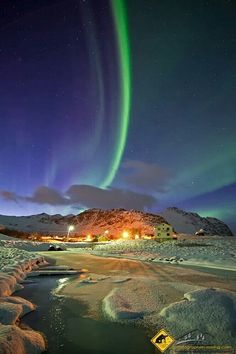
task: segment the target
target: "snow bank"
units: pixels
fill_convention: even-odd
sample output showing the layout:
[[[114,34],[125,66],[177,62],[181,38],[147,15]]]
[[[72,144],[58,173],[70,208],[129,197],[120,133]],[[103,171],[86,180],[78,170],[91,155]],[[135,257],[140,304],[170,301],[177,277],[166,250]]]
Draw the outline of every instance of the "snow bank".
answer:
[[[17,241],[20,240],[14,237],[8,236],[4,234],[0,233],[0,240],[13,241]],[[1,230],[1,226],[0,224],[0,228]]]
[[[166,326],[175,338],[180,337],[192,330],[196,329],[204,333],[208,333],[213,338],[214,344],[225,345],[236,345],[236,295],[230,291],[209,288],[186,293],[184,296],[184,300],[172,304],[165,308],[160,312],[160,316],[163,320]]]
[[[44,260],[41,256],[24,251],[13,248],[6,248],[0,247],[0,296],[7,296],[11,295],[14,291],[19,290],[21,287],[19,283],[26,277],[27,273],[36,268],[38,264],[44,262]]]
[[[171,241],[160,243],[150,240],[141,240],[117,241],[102,245],[96,245],[91,253],[102,256],[114,256],[137,259],[142,261],[167,262],[176,263],[190,261],[200,265],[204,263],[206,264],[213,263],[231,268],[235,268],[236,260],[236,237],[218,237],[210,236],[212,237],[192,238],[188,237],[177,241]]]
[[[145,312],[141,311],[134,310],[134,306],[131,306],[129,301],[123,296],[120,293],[120,288],[114,288],[103,300],[103,309],[105,313],[110,319],[115,320],[125,320],[129,319],[129,320],[142,318]]]
[[[109,294],[103,299],[102,304],[104,315],[113,321],[132,320],[141,320],[146,317],[153,313],[159,312],[160,303],[161,301],[158,290],[159,284],[151,279],[147,279],[143,277],[139,277],[139,279],[131,280],[133,279],[126,278],[126,282],[125,282],[111,290]],[[117,278],[118,279],[120,277],[112,277],[111,282]]]
[[[16,248],[22,250],[28,251],[28,252],[47,251],[50,245],[51,244],[47,242],[43,242],[27,241],[21,240],[13,238],[7,238],[7,239],[0,234],[0,247],[9,248]],[[60,245],[61,246],[62,246],[61,242]]]
[[[45,342],[41,334],[37,332],[29,330],[23,330],[18,327],[14,325],[4,325],[0,324],[0,354],[37,354],[43,352],[45,349]]]
[[[15,325],[19,319],[27,313],[35,309],[35,306],[28,301],[16,296],[12,297],[10,295],[23,286],[20,283],[32,269],[38,268],[38,264],[44,263],[43,257],[19,249],[0,247],[0,354],[4,354],[17,353],[22,354],[35,353],[33,354],[39,353],[45,350],[45,342],[41,334],[33,331],[28,331],[22,330]]]
[[[30,241],[22,240],[4,235],[5,234],[0,234],[0,247],[9,248],[15,248],[26,251],[31,252],[48,251],[49,248],[51,244],[50,242],[44,242]],[[59,246],[65,249],[66,250],[72,250],[76,249],[77,252],[85,252],[86,250],[91,251],[94,244],[90,242],[59,242],[55,243],[51,243],[55,246]],[[97,243],[100,244],[104,244],[102,243]]]
[[[15,324],[17,320],[20,316],[22,312],[22,307],[21,305],[13,304],[14,303],[1,302],[0,305],[0,323],[3,324]]]
[[[26,314],[34,310],[36,307],[35,305],[24,299],[19,297],[3,297],[1,298],[0,299],[0,323],[3,324],[15,324],[19,318],[23,317]]]
[[[214,345],[230,345],[235,347],[236,343],[236,294],[225,290],[208,288],[188,289],[181,301],[172,303],[163,305],[163,286],[160,288],[159,284],[148,285],[147,280],[132,285],[113,288],[108,295],[102,300],[102,308],[105,316],[112,321],[119,322],[126,322],[131,320],[145,326],[159,327],[163,327],[167,329],[177,341],[188,333],[194,331],[205,334],[208,336]],[[181,299],[181,290],[177,299]],[[182,287],[181,283],[177,285]]]
[[[6,296],[10,295],[15,291],[20,289],[21,287],[19,283],[18,285],[16,278],[12,275],[8,273],[8,274],[1,272],[0,275],[0,297],[2,296]]]
[[[119,284],[108,293],[108,295],[103,298],[102,305],[104,316],[113,321],[118,322],[126,320],[134,320],[141,325],[155,328],[158,321],[158,315],[161,310],[175,299],[178,300],[181,295],[188,291],[199,289],[200,287],[182,283],[181,284],[170,282],[163,282],[160,284],[155,277],[149,278],[145,277],[133,278],[127,278],[126,282]],[[112,277],[107,280],[114,284],[114,279],[119,277]]]
[[[0,308],[2,303],[8,303],[13,305],[15,304],[20,306],[21,308],[20,318],[21,317],[22,317],[26,314],[34,310],[35,310],[36,306],[29,301],[17,296],[10,296],[8,297],[4,297],[0,298]]]

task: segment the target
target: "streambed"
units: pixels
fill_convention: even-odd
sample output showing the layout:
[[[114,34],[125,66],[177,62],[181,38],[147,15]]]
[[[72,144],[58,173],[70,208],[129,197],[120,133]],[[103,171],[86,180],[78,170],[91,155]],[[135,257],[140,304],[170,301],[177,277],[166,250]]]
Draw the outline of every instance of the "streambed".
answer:
[[[150,354],[155,352],[155,348],[150,342],[150,338],[144,329],[136,327],[108,322],[103,319],[95,320],[86,316],[86,304],[74,299],[67,297],[58,297],[53,294],[53,290],[57,287],[59,282],[66,278],[65,276],[41,276],[35,278],[33,283],[24,284],[24,289],[17,292],[17,296],[20,296],[34,303],[38,306],[35,311],[25,316],[22,320],[22,325],[26,324],[36,330],[44,333],[48,342],[48,349],[46,353],[51,354],[60,354],[64,353],[69,354],[128,354]]]

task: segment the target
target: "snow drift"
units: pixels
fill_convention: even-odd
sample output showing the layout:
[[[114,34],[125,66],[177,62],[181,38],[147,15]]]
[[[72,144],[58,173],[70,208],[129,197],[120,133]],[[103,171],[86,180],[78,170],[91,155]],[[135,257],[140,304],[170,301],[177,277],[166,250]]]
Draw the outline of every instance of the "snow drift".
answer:
[[[19,319],[27,313],[35,309],[35,305],[26,300],[16,296],[9,296],[17,290],[22,288],[21,282],[32,269],[36,269],[40,263],[44,263],[44,258],[36,254],[31,254],[25,251],[13,248],[6,248],[0,247],[0,330],[0,354],[35,354],[40,353],[45,350],[46,346],[45,341],[41,334],[32,330],[28,331],[21,329],[16,325]]]

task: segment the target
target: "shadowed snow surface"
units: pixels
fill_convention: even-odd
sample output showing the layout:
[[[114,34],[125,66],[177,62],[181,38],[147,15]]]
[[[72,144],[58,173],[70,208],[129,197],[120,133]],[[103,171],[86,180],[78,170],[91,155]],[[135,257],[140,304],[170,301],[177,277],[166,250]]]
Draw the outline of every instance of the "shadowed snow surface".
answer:
[[[43,263],[43,258],[35,253],[33,254],[25,251],[10,247],[0,247],[0,317],[0,354],[34,354],[41,353],[45,348],[45,342],[41,334],[33,331],[23,330],[19,328],[16,324],[19,318],[23,316],[27,313],[35,309],[35,305],[31,304],[30,302],[19,297],[9,296],[14,292],[22,288],[21,282],[31,270],[36,268],[38,263]]]

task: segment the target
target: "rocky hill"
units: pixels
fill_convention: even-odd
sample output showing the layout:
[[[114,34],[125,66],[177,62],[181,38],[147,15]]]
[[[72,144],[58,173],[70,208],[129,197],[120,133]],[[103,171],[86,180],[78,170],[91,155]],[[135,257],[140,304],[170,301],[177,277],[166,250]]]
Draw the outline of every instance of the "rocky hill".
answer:
[[[109,210],[91,209],[85,211],[77,215],[71,215],[63,216],[59,214],[54,215],[42,214],[18,217],[14,216],[0,216],[0,232],[4,233],[4,229],[8,229],[8,235],[15,236],[20,232],[31,234],[35,232],[46,235],[66,235],[68,231],[68,226],[73,225],[75,229],[71,232],[71,236],[84,236],[89,234],[94,235],[103,235],[107,229],[108,234],[116,238],[120,236],[123,231],[128,231],[133,234],[148,235],[153,234],[153,226],[163,222],[166,222],[172,225],[176,231],[182,233],[193,234],[201,228],[211,235],[232,235],[231,231],[226,224],[219,220],[214,218],[204,218],[195,213],[186,212],[177,208],[169,208],[158,215],[135,210],[113,209]],[[16,232],[10,232],[15,229]]]
[[[160,223],[167,222],[164,218],[158,215],[149,213],[145,213],[140,211],[134,210],[116,209],[106,210],[94,209],[90,209],[78,215],[77,220],[80,224],[78,226],[82,233],[88,233],[101,234],[108,230],[110,235],[116,236],[120,235],[124,230],[129,231],[134,234],[147,234],[145,235],[153,234],[153,227]]]
[[[231,236],[233,235],[229,227],[223,222],[215,218],[211,217],[202,217],[196,213],[184,211],[175,207],[171,207],[160,213],[160,215],[164,217],[168,222],[168,223],[172,225],[177,232],[185,233],[189,234],[193,234],[200,229],[204,229],[208,234],[213,235],[224,235]]]
[[[93,209],[89,209],[77,215],[71,215],[63,216],[58,214],[56,215],[49,215],[44,213],[38,215],[17,217],[13,216],[0,216],[0,221],[2,231],[4,234],[4,228],[29,233],[36,232],[44,234],[49,234],[66,235],[68,230],[68,225],[73,225],[74,229],[71,235],[82,236],[90,234],[93,235],[103,235],[107,229],[109,235],[115,237],[119,237],[123,231],[127,231],[133,234],[153,234],[153,226],[166,221],[163,217],[153,214],[134,210],[114,209],[109,210]]]

